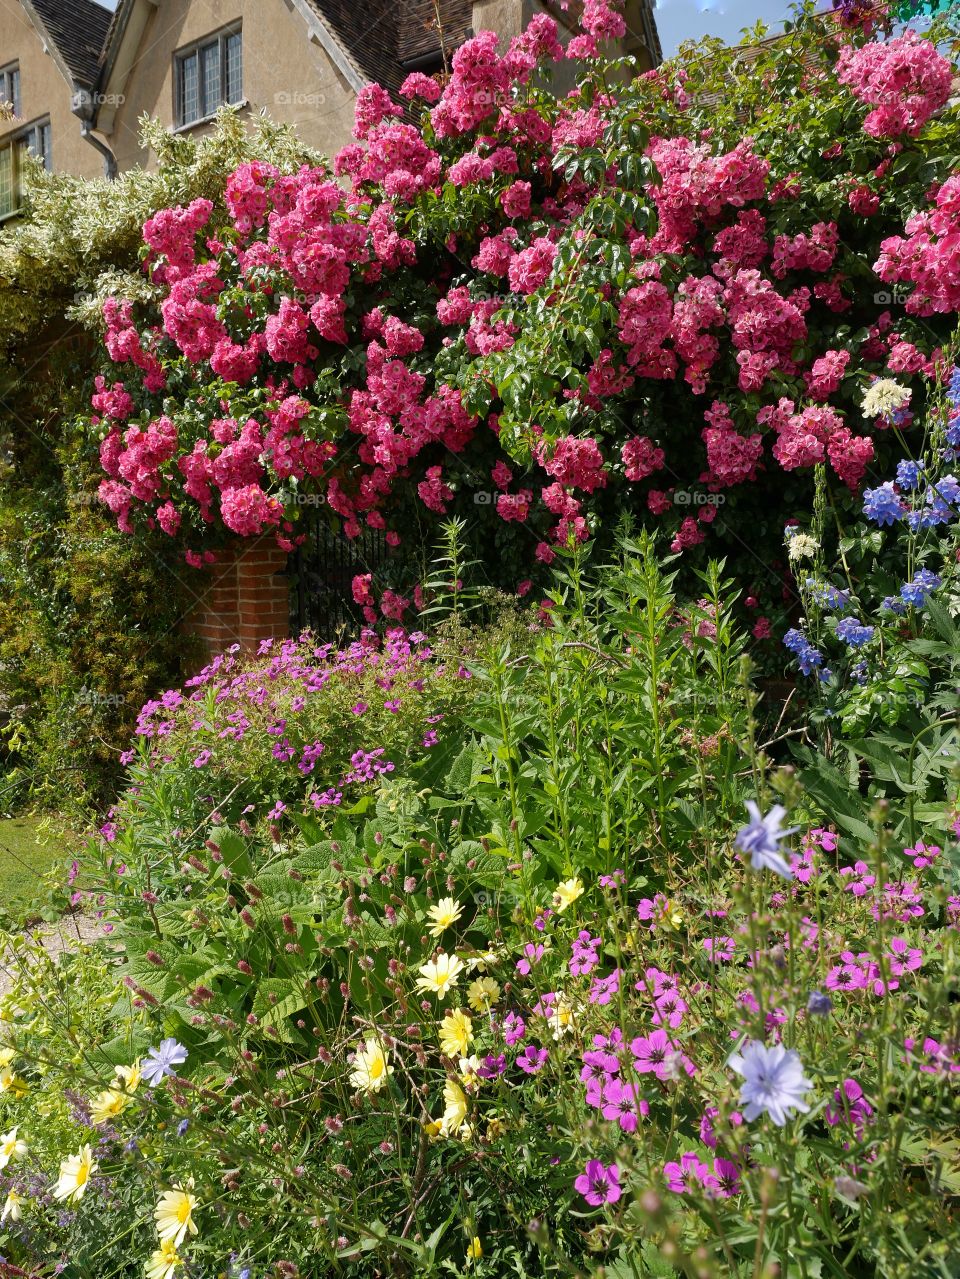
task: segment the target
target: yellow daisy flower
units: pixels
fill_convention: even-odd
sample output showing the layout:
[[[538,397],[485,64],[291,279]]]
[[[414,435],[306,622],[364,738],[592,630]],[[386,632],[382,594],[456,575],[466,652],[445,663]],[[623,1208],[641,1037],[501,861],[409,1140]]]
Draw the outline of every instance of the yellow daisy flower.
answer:
[[[430,993],[436,993],[440,999],[445,998],[448,992],[456,986],[458,978],[464,966],[460,959],[455,955],[448,955],[441,950],[435,959],[421,966],[418,971],[420,975],[416,983],[417,989]]]
[[[352,1086],[367,1093],[380,1091],[393,1073],[393,1068],[389,1063],[387,1052],[378,1041],[372,1040],[355,1054],[350,1079]]]
[[[141,1081],[141,1064],[138,1058],[131,1066],[117,1065],[115,1069],[115,1073],[125,1092],[132,1094],[136,1091]]]
[[[461,1082],[466,1090],[471,1093],[476,1093],[480,1088],[482,1080],[479,1074],[481,1062],[475,1054],[468,1057],[460,1057],[458,1065],[458,1071]]]
[[[170,1241],[178,1248],[188,1233],[195,1235],[199,1232],[192,1215],[197,1200],[194,1195],[177,1186],[161,1195],[154,1213],[158,1234],[161,1241]]]
[[[8,1193],[0,1217],[0,1222],[4,1222],[9,1219],[12,1221],[18,1221],[22,1215],[22,1206],[23,1199],[15,1190],[11,1189]]]
[[[500,959],[501,950],[489,949],[471,956],[468,961],[468,967],[470,972],[478,970],[484,973],[489,965],[493,965]]]
[[[27,1153],[28,1149],[27,1143],[17,1137],[18,1126],[15,1126],[10,1132],[0,1135],[0,1169],[4,1168],[14,1159],[21,1157]]]
[[[102,1092],[91,1101],[90,1108],[91,1119],[95,1127],[104,1124],[118,1117],[131,1104],[131,1098],[129,1094],[117,1088],[110,1088]]]
[[[553,895],[553,907],[558,913],[562,913],[577,899],[584,893],[584,886],[578,877],[559,883]]]
[[[79,1201],[85,1192],[89,1180],[98,1169],[98,1165],[94,1159],[90,1145],[86,1143],[79,1151],[61,1162],[58,1180],[52,1188],[53,1197],[59,1200]]]
[[[572,1031],[575,1021],[575,1012],[573,1006],[563,992],[559,992],[552,1010],[549,1015],[548,1022],[552,1030],[554,1039],[559,1039],[564,1035]]]
[[[440,1123],[440,1130],[443,1136],[450,1136],[464,1125],[468,1111],[468,1100],[466,1095],[457,1083],[449,1079],[445,1082],[443,1092],[444,1110]]]
[[[429,934],[437,938],[461,917],[463,908],[461,904],[451,897],[441,899],[433,906],[427,909],[427,915],[433,921],[428,930]]]
[[[161,1241],[157,1250],[153,1252],[146,1266],[146,1279],[172,1279],[177,1268],[183,1264],[183,1260],[178,1254],[176,1244],[171,1240],[167,1239]]]
[[[467,992],[468,1004],[478,1013],[488,1011],[499,997],[501,988],[498,982],[490,976],[476,979],[470,983]]]
[[[471,1017],[465,1011],[457,1010],[449,1013],[443,1018],[439,1028],[441,1050],[446,1057],[453,1059],[466,1054],[470,1045],[474,1040]]]
[[[13,1056],[12,1050],[4,1050],[0,1057],[4,1059],[0,1063],[0,1093],[10,1091],[18,1098],[23,1096],[27,1091],[27,1084],[16,1073],[9,1064]]]

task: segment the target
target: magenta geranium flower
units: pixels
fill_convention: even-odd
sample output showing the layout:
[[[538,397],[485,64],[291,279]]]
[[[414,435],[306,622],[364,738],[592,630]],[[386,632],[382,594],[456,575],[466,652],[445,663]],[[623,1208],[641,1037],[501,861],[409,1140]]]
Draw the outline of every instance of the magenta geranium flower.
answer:
[[[640,1116],[646,1117],[649,1113],[649,1104],[639,1096],[639,1091],[636,1085],[625,1083],[617,1077],[610,1077],[602,1086],[602,1113],[604,1118],[612,1122],[616,1122],[624,1132],[632,1133],[636,1131]]]
[[[709,1172],[708,1166],[699,1159],[695,1152],[687,1152],[682,1154],[679,1162],[675,1161],[669,1162],[664,1166],[663,1173],[670,1190],[678,1194],[688,1193],[696,1181],[702,1183]]]
[[[619,1182],[619,1167],[615,1164],[606,1166],[599,1160],[587,1160],[585,1172],[576,1178],[574,1184],[575,1188],[587,1201],[592,1206],[596,1207],[606,1203],[615,1203],[622,1196],[622,1189]]]
[[[528,1044],[522,1053],[517,1056],[516,1063],[520,1069],[529,1075],[539,1073],[549,1056],[547,1050]]]

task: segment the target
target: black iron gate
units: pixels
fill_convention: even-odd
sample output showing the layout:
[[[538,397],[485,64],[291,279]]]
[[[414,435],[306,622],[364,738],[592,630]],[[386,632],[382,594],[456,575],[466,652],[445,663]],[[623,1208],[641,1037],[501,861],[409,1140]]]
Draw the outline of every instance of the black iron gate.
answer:
[[[375,580],[380,574],[389,553],[383,531],[364,528],[357,538],[349,539],[321,517],[311,520],[307,539],[290,558],[291,594],[291,628],[295,635],[307,627],[323,641],[332,641],[342,635],[355,636],[365,623],[361,608],[353,600],[352,581],[357,574],[373,573]]]

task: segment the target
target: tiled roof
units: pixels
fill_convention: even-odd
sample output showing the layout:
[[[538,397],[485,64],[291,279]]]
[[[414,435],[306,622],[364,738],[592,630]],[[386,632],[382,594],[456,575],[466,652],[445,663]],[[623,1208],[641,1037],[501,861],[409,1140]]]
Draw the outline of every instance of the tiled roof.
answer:
[[[92,0],[32,0],[33,6],[64,61],[77,81],[84,86],[92,87],[98,80],[100,58],[113,15],[109,10]]]
[[[440,52],[440,41],[435,27],[434,0],[373,0],[361,4],[356,0],[309,0],[318,15],[327,22],[364,76],[396,92],[410,68],[408,64]],[[439,0],[446,48],[450,54],[472,34],[472,0]]]
[[[408,0],[404,7],[398,46],[398,60],[403,64],[439,52],[440,44],[435,22],[435,11],[434,0]],[[441,5],[441,20],[445,45],[449,56],[472,35],[472,0],[445,0]]]

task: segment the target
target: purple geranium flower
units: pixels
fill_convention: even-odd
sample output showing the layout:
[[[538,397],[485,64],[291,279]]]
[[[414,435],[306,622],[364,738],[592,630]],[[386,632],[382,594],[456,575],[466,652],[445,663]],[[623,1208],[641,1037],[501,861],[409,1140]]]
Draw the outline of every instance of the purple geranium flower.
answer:
[[[619,1183],[619,1167],[615,1164],[606,1166],[599,1160],[587,1160],[585,1172],[576,1178],[574,1184],[576,1190],[593,1206],[599,1206],[605,1203],[615,1203],[621,1197],[622,1189]]]
[[[531,1044],[526,1046],[522,1053],[517,1056],[516,1063],[526,1074],[531,1075],[540,1072],[548,1057],[548,1051]]]

